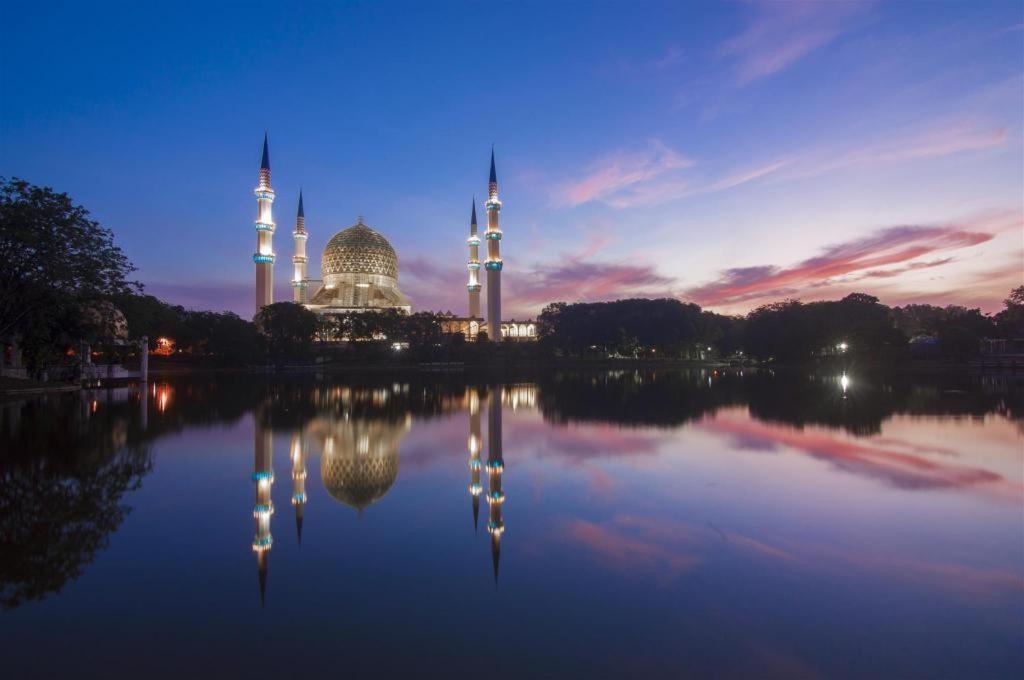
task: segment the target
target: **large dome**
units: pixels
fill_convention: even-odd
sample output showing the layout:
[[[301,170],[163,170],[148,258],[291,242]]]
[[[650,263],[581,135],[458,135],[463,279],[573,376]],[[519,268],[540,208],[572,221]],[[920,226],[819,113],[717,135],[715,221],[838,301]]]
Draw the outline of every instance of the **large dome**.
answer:
[[[356,417],[339,418],[335,416],[317,418],[311,425],[309,430],[314,440],[322,438],[323,444],[320,466],[324,488],[334,498],[351,507],[361,511],[384,496],[396,481],[399,466],[398,455],[399,444],[408,429],[408,421],[394,422],[387,419]]]
[[[326,281],[330,277],[342,274],[364,274],[379,275],[397,279],[397,257],[395,251],[386,238],[363,223],[361,218],[356,224],[335,234],[326,245],[322,257],[322,275]]]

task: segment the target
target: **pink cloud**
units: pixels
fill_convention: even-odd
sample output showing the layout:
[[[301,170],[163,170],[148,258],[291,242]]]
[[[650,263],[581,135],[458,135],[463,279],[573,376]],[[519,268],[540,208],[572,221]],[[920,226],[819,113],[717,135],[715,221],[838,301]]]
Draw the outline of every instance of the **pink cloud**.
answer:
[[[870,7],[869,3],[807,2],[793,0],[783,3],[753,2],[756,15],[745,30],[724,42],[718,52],[734,62],[736,83],[743,85],[784,70],[810,53],[826,45],[851,28],[853,20],[860,17]]]
[[[608,155],[592,164],[583,179],[560,186],[554,196],[556,201],[572,206],[592,201],[615,202],[620,207],[651,198],[649,183],[677,170],[692,167],[693,161],[676,152],[659,140],[651,140],[645,150],[634,152],[621,151]]]
[[[422,257],[403,258],[400,263],[400,288],[407,293],[413,303],[414,311],[450,311],[456,314],[465,314],[468,304],[465,285],[468,279],[465,269],[459,267],[457,262],[442,267]]]
[[[702,562],[709,548],[724,544],[725,548],[785,562],[796,562],[796,557],[786,550],[756,539],[733,532],[726,533],[710,524],[705,526],[662,518],[632,515],[619,515],[607,521],[598,523],[576,518],[563,524],[561,536],[583,546],[606,563],[621,569],[654,571],[667,581]]]
[[[890,278],[903,272],[943,265],[951,259],[945,258],[923,262],[916,259],[936,252],[965,249],[994,239],[994,231],[973,230],[993,227],[989,220],[973,223],[938,226],[899,226],[880,229],[865,237],[826,247],[821,254],[788,267],[768,265],[734,268],[723,271],[717,280],[689,289],[686,295],[701,305],[726,305],[755,300],[794,295],[835,282],[842,277],[847,281],[869,278]]]
[[[574,257],[555,265],[539,267],[516,278],[514,282],[510,282],[509,291],[515,305],[528,307],[555,301],[598,301],[637,296],[663,297],[669,294],[669,288],[675,279],[659,274],[653,266],[615,263],[586,262]]]
[[[607,563],[622,569],[651,569],[661,572],[666,572],[669,579],[698,564],[699,560],[695,555],[688,554],[677,547],[665,545],[655,537],[640,535],[634,535],[620,527],[603,525],[581,519],[573,519],[564,526],[565,537],[583,546]]]
[[[952,464],[922,455],[922,451],[881,439],[854,440],[817,428],[798,429],[720,414],[704,421],[702,427],[715,432],[726,434],[738,441],[764,440],[774,446],[784,446],[830,463],[843,470],[879,480],[902,489],[935,489],[944,488],[969,489],[994,499],[1019,503],[1023,489],[1017,484],[996,473],[986,469]]]
[[[1024,259],[1024,251],[1018,250],[1006,254],[1007,262],[991,267],[981,269],[959,280],[958,285],[932,290],[902,290],[886,296],[887,305],[900,306],[913,303],[924,303],[942,306],[953,304],[979,308],[988,313],[1000,311],[1003,307],[1002,301],[1013,288],[1024,284],[1024,268],[1021,264]]]

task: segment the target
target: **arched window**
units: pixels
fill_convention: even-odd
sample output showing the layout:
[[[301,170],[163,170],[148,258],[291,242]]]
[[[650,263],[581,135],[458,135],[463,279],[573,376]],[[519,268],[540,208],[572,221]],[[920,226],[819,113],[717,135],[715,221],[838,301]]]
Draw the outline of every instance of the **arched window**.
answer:
[[[529,337],[534,337],[536,333],[535,325],[531,324],[527,326],[526,335]]]

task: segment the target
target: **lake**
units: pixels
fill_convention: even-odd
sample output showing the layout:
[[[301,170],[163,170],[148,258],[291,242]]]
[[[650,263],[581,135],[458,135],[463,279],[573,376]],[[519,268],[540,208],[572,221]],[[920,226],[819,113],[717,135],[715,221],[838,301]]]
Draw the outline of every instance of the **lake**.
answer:
[[[470,677],[1012,677],[1024,669],[1024,385],[1022,377],[658,369],[548,373],[516,382],[440,373],[269,377],[215,374],[157,379],[144,388],[126,387],[1,402],[0,662],[4,677],[241,677],[256,673]]]

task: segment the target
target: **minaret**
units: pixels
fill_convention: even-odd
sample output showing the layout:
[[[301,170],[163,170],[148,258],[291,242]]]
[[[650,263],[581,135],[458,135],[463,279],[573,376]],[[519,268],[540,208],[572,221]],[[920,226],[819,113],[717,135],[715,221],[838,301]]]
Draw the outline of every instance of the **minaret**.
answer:
[[[292,259],[294,267],[293,284],[293,301],[297,303],[307,303],[307,268],[306,243],[308,235],[305,226],[302,191],[300,190],[295,229],[293,233],[294,241],[294,255]]]
[[[291,446],[293,490],[292,503],[295,509],[296,526],[298,541],[301,546],[304,509],[307,499],[305,490],[306,470],[305,456],[306,450],[306,442],[302,431],[297,431],[293,434]]]
[[[494,151],[492,146],[489,183],[489,197],[485,204],[487,213],[487,229],[485,235],[487,242],[487,257],[486,262],[488,295],[487,296],[487,310],[488,338],[493,341],[501,341],[501,272],[503,264],[500,255],[500,243],[502,235],[499,225],[499,218],[502,204],[498,197],[498,189],[495,166]]]
[[[475,388],[468,388],[468,404],[470,420],[469,427],[468,449],[470,455],[469,466],[471,478],[471,483],[469,487],[469,492],[472,498],[474,528],[478,528],[478,521],[480,501],[479,497],[482,492],[482,487],[480,483],[481,465],[480,455],[481,445],[481,421],[479,391]]]
[[[271,498],[271,488],[274,478],[272,467],[272,430],[261,422],[261,415],[258,411],[253,414],[255,439],[254,444],[255,458],[252,478],[256,486],[256,500],[253,511],[255,526],[255,534],[252,547],[257,556],[261,604],[265,599],[269,551],[272,545],[272,539],[270,523],[274,510]]]
[[[501,538],[505,527],[502,517],[502,508],[505,498],[502,489],[502,476],[504,468],[502,448],[502,387],[497,385],[492,387],[489,404],[488,439],[488,454],[487,467],[489,486],[489,492],[487,498],[489,505],[489,514],[488,531],[491,536],[491,547],[495,582],[497,585],[500,558]]]
[[[258,201],[258,218],[255,223],[257,234],[257,247],[253,257],[256,268],[256,311],[259,312],[260,308],[273,302],[273,267],[275,259],[272,240],[275,227],[272,214],[272,206],[275,196],[271,183],[271,177],[267,134],[265,135],[258,187],[254,191]]]
[[[479,271],[480,267],[479,256],[479,250],[480,238],[479,238],[474,195],[470,226],[470,235],[467,241],[469,248],[469,260],[467,265],[469,272],[469,280],[467,285],[469,302],[468,314],[471,319],[480,318],[480,297],[481,285],[479,281]]]

